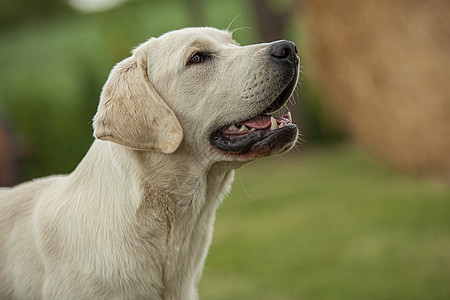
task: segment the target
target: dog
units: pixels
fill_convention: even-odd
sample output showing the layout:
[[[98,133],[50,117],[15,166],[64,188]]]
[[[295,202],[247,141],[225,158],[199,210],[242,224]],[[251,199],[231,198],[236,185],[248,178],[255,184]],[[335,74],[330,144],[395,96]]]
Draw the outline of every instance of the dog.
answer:
[[[133,50],[132,55],[114,66],[102,90],[97,111],[93,119],[94,143],[72,174],[47,177],[0,190],[0,299],[198,299],[197,287],[211,240],[216,209],[230,189],[235,169],[252,160],[286,152],[294,146],[298,137],[298,130],[289,113],[282,116],[273,115],[286,104],[295,89],[299,74],[299,61],[295,44],[287,40],[244,46],[234,41],[230,32],[206,27],[176,30],[148,40]]]

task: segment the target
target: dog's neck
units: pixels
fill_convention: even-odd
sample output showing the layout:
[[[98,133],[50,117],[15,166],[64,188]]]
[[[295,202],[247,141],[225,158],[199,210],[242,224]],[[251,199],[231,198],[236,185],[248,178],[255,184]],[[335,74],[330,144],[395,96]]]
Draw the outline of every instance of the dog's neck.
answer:
[[[183,149],[172,154],[165,154],[160,152],[144,151],[134,151],[131,153],[138,162],[142,188],[144,192],[140,208],[144,208],[151,204],[153,208],[163,209],[167,213],[169,210],[180,226],[188,226],[184,223],[190,223],[205,214],[205,211],[215,211],[226,193],[228,192],[233,176],[232,168],[226,163],[214,163],[204,160],[201,156],[195,155],[187,149]],[[167,219],[172,216],[166,216]]]
[[[153,201],[151,194],[165,195],[164,197],[171,201],[174,207],[181,216],[188,214],[190,218],[200,213],[204,206],[210,204],[211,200],[223,197],[228,192],[226,178],[230,172],[238,166],[229,163],[205,161],[200,155],[193,155],[187,151],[178,151],[172,154],[166,154],[154,151],[139,151],[130,149],[111,142],[96,140],[80,164],[71,175],[74,185],[82,185],[86,182],[97,182],[101,189],[97,192],[106,193],[114,190],[115,199],[106,198],[110,201],[116,201],[115,205],[120,205],[120,201],[125,201],[124,205],[130,205],[130,199],[133,207],[137,209],[141,206],[146,205],[145,201]],[[140,199],[132,199],[138,195]]]

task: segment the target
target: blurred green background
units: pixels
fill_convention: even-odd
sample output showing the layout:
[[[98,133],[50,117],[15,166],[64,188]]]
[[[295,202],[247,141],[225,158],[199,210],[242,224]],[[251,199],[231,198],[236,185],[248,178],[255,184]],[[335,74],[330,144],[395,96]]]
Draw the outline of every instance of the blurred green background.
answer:
[[[450,188],[447,177],[399,168],[359,141],[332,110],[333,95],[320,80],[315,80],[312,60],[321,61],[320,51],[309,46],[315,32],[302,23],[309,6],[300,1],[240,0],[218,1],[207,0],[177,1],[104,1],[109,8],[88,8],[83,2],[90,4],[103,2],[74,0],[69,3],[58,1],[9,0],[0,3],[0,171],[0,185],[11,185],[45,175],[72,172],[93,141],[91,120],[96,110],[101,89],[113,65],[128,56],[134,46],[167,31],[188,26],[211,26],[225,29],[236,16],[231,29],[241,28],[234,33],[234,38],[243,45],[282,38],[296,41],[303,66],[302,80],[297,91],[297,104],[291,108],[297,124],[303,129],[305,144],[286,155],[249,164],[238,171],[232,191],[218,212],[213,241],[199,288],[201,299],[450,299]]]

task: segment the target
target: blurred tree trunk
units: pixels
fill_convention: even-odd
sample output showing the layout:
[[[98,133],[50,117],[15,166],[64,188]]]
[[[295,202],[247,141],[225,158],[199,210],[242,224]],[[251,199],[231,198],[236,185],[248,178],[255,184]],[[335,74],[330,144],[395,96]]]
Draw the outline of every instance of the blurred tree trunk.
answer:
[[[283,7],[282,5],[275,4],[275,1],[261,0],[250,0],[254,10],[259,31],[263,42],[268,42],[285,38],[285,34],[287,26],[292,15],[294,11],[293,7],[294,3],[292,1]]]

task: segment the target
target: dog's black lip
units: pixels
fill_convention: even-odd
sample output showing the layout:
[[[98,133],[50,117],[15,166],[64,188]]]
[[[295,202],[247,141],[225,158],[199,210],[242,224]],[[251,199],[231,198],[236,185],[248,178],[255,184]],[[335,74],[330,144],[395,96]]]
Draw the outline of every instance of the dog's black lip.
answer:
[[[210,136],[210,141],[213,146],[222,151],[237,154],[242,154],[247,152],[250,150],[254,150],[261,149],[267,146],[275,140],[281,138],[286,141],[280,144],[286,144],[294,135],[297,131],[297,126],[292,123],[281,128],[271,130],[267,128],[254,131],[243,135],[229,136],[222,134],[220,129],[216,131]]]

